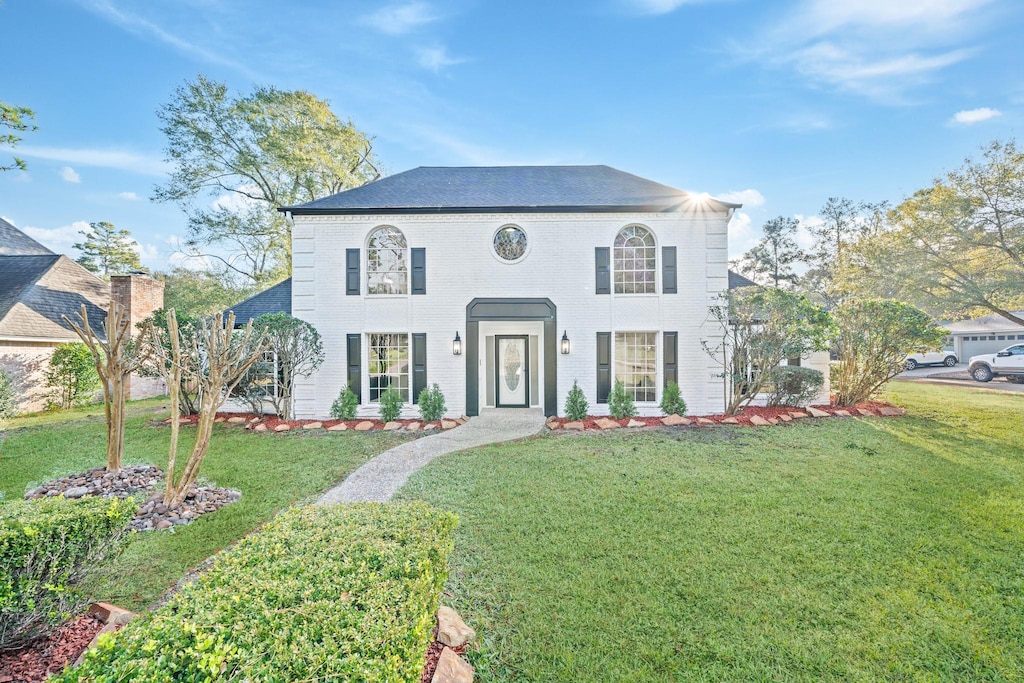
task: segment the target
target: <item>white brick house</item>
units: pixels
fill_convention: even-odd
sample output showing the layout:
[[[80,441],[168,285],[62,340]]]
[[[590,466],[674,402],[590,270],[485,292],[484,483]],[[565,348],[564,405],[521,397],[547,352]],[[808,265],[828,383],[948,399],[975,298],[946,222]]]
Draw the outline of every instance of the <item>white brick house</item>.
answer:
[[[403,393],[409,417],[420,389],[436,382],[444,393],[449,413],[474,415],[493,406],[535,406],[549,415],[560,413],[574,379],[584,391],[594,414],[606,413],[608,388],[618,378],[634,393],[640,414],[657,414],[664,384],[676,379],[692,414],[720,413],[723,406],[722,380],[701,342],[719,333],[708,319],[708,308],[728,286],[727,223],[738,205],[687,193],[604,166],[419,168],[307,204],[284,208],[293,222],[292,314],[313,324],[322,336],[327,360],[316,374],[297,383],[295,416],[324,417],[343,386],[350,385],[360,398],[360,415],[377,415],[379,394],[390,385]]]

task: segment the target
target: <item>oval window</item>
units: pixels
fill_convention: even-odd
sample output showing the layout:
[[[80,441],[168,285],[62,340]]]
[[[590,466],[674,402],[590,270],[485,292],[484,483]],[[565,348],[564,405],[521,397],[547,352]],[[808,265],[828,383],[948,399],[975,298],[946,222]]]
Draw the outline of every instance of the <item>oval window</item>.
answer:
[[[503,260],[512,262],[520,259],[525,255],[527,246],[527,238],[525,232],[517,226],[509,225],[501,228],[495,233],[493,245],[495,253]]]
[[[503,361],[505,382],[509,391],[515,391],[520,383],[522,361],[518,346],[516,343],[509,343],[506,348]]]

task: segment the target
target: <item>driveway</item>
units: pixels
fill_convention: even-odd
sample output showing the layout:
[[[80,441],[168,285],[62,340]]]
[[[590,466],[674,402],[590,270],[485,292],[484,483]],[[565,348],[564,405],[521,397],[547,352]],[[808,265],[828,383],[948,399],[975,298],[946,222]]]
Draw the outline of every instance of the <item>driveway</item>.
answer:
[[[909,381],[949,385],[957,385],[969,388],[991,390],[1012,393],[1024,393],[1024,385],[1011,383],[1004,378],[996,378],[987,383],[976,382],[968,375],[967,363],[961,363],[952,368],[941,366],[925,366],[903,372],[895,379],[903,381]]]

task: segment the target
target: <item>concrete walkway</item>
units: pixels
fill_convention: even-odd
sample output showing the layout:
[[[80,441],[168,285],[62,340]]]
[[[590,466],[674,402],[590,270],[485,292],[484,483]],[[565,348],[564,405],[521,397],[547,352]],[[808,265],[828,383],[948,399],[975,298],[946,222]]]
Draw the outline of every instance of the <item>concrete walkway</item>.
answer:
[[[546,422],[541,409],[485,409],[481,415],[470,419],[462,426],[405,443],[374,457],[352,473],[339,485],[328,491],[317,501],[318,505],[366,501],[387,502],[407,480],[409,476],[439,456],[473,447],[523,438],[539,433]]]

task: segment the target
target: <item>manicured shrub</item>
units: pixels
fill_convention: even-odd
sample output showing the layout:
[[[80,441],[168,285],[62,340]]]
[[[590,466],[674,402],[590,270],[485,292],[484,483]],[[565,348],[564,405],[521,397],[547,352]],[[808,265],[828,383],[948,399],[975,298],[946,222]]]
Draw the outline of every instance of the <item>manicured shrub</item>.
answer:
[[[93,355],[85,344],[78,342],[67,342],[56,347],[51,358],[45,377],[45,385],[52,390],[49,400],[49,406],[59,409],[69,409],[75,405],[87,402],[100,386]]]
[[[17,397],[14,382],[9,373],[4,369],[0,367],[0,419],[11,417],[15,414],[17,407]]]
[[[565,414],[568,419],[572,421],[579,421],[586,418],[589,410],[589,406],[584,393],[575,380],[566,398],[565,409]]]
[[[335,419],[344,420],[352,420],[355,418],[358,405],[358,398],[354,392],[346,386],[341,391],[338,397],[332,404],[330,411],[330,416]]]
[[[423,420],[429,422],[439,420],[444,416],[447,409],[444,396],[440,389],[438,384],[434,383],[429,389],[425,388],[421,391],[418,400],[420,414]]]
[[[660,405],[662,412],[666,415],[685,415],[687,408],[686,401],[682,398],[679,386],[676,382],[670,381],[664,388]]]
[[[608,398],[609,408],[610,414],[617,419],[621,419],[633,417],[637,414],[634,402],[633,395],[625,389],[624,384],[620,381],[616,381]]]
[[[185,587],[166,606],[140,617],[87,653],[83,664],[54,680],[108,682],[132,680],[138,683],[209,680],[419,682],[441,592],[447,577],[447,558],[452,548],[456,516],[418,503],[387,504],[363,503],[354,505],[296,508],[283,514],[221,555],[198,581]]]
[[[84,602],[74,586],[85,570],[116,549],[137,509],[136,504],[130,500],[97,498],[66,500],[60,497],[29,501],[17,501],[0,505],[0,649],[15,647],[42,636],[79,609]]]
[[[385,422],[394,421],[399,417],[404,403],[400,394],[394,387],[390,387],[380,396],[379,405],[381,419]]]
[[[767,401],[767,406],[789,406],[794,407],[806,405],[817,396],[824,384],[824,377],[821,372],[813,369],[796,366],[779,366],[771,370],[768,374],[770,386]]]

